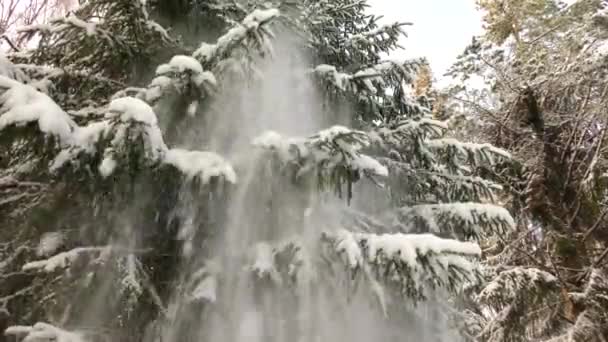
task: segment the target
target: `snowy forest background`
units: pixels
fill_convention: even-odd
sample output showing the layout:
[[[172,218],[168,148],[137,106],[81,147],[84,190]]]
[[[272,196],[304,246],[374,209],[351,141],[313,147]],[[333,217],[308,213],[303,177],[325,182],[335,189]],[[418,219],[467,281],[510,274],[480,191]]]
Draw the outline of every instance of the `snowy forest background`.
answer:
[[[0,7],[0,326],[0,341],[55,342],[123,341],[554,341],[596,342],[608,341],[608,0],[476,0],[484,16],[484,34],[474,38],[448,72],[454,85],[438,88],[426,59],[397,61],[390,58],[409,28],[407,23],[380,25],[364,0],[92,0],[76,3],[58,0],[2,0]]]

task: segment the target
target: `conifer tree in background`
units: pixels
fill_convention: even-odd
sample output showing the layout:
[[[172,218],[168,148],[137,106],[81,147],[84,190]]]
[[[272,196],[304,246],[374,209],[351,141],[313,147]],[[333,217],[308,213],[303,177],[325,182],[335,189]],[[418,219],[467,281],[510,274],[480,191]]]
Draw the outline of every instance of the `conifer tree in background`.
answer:
[[[233,271],[250,272],[254,283],[276,301],[297,298],[303,288],[329,282],[345,287],[345,299],[364,292],[374,313],[401,330],[407,303],[424,302],[440,290],[458,294],[464,284],[477,282],[480,276],[476,260],[480,257],[479,239],[498,240],[516,225],[507,210],[492,204],[501,186],[483,178],[510,155],[488,144],[464,143],[446,136],[446,123],[432,119],[428,101],[417,101],[409,95],[420,61],[398,62],[381,60],[380,55],[396,49],[404,24],[379,26],[376,17],[366,14],[366,1],[344,0],[289,3],[189,2],[118,0],[95,0],[84,3],[64,17],[18,29],[26,37],[38,36],[38,47],[0,58],[1,244],[0,328],[20,339],[70,341],[106,338],[115,341],[170,339],[182,341],[212,339],[209,335],[197,335],[210,307],[226,308]],[[208,139],[216,128],[210,123],[235,111],[222,99],[239,87],[252,94],[264,81],[261,64],[275,64],[282,32],[299,33],[292,57],[298,67],[283,77],[311,77],[317,86],[325,123],[331,127],[304,137],[288,137],[283,132],[263,131],[239,150],[265,150],[255,163],[243,163],[231,153],[209,149],[240,141],[232,135],[218,143]],[[254,250],[217,251],[219,242],[230,240],[233,202],[250,187],[242,198],[254,197],[247,217],[269,228],[249,237]],[[247,269],[216,266],[217,253],[223,264],[253,256]],[[358,192],[387,205],[357,207]],[[337,205],[338,216],[326,194],[333,192],[354,206]],[[334,114],[345,105],[352,116],[345,121]],[[280,233],[290,226],[301,226],[294,238]],[[199,17],[209,19],[209,27],[193,27]],[[315,234],[313,247],[299,235]],[[372,184],[379,187],[372,194],[364,189]],[[173,32],[165,27],[181,22]],[[255,120],[239,124],[255,127]],[[182,13],[195,19],[181,21]],[[351,129],[335,123],[350,123]],[[200,35],[204,41],[192,43]]]
[[[605,309],[608,305],[608,236],[605,228],[608,221],[607,162],[606,57],[606,1],[584,0],[567,2],[535,0],[507,1],[479,0],[479,4],[485,15],[486,32],[469,46],[454,67],[453,74],[467,78],[477,74],[488,81],[491,94],[468,102],[461,91],[457,96],[458,100],[467,103],[476,115],[477,132],[480,137],[510,151],[517,162],[503,169],[499,182],[509,190],[508,205],[519,219],[520,224],[512,237],[487,247],[488,281],[477,298],[470,331],[484,341],[605,341],[608,337],[608,319]]]

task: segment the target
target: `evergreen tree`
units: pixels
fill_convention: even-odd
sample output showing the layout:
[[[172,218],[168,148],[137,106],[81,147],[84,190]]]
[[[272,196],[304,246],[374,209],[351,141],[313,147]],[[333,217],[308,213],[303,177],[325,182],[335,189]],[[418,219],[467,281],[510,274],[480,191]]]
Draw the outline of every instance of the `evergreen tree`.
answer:
[[[605,306],[606,258],[608,251],[606,233],[600,228],[607,223],[606,161],[605,64],[606,25],[605,1],[575,1],[568,4],[554,1],[482,1],[478,2],[485,11],[486,33],[470,45],[454,67],[453,74],[466,77],[477,74],[488,80],[493,99],[485,103],[475,100],[472,106],[484,123],[478,130],[484,138],[512,152],[517,162],[503,170],[500,182],[505,185],[511,195],[506,199],[521,223],[511,237],[488,247],[488,282],[479,295],[472,331],[484,341],[603,341],[608,335],[605,314],[598,312],[595,307]]]

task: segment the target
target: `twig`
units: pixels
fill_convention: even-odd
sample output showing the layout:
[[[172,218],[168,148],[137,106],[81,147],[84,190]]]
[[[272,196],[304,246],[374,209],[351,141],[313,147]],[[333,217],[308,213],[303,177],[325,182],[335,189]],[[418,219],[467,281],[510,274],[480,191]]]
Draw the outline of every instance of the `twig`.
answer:
[[[602,261],[607,255],[608,257],[608,249],[607,247],[604,251],[593,264],[593,267],[597,267]]]
[[[591,228],[586,232],[585,233],[583,237],[583,241],[586,241],[591,234],[600,226],[600,224],[607,213],[608,215],[608,209],[605,209]]]
[[[19,52],[20,52],[20,50],[6,35],[2,35],[0,38],[4,39],[14,51]]]
[[[469,100],[464,99],[454,96],[450,97],[455,100],[463,102],[474,106],[478,109],[482,111],[492,118],[495,122],[501,126],[501,128],[505,129],[515,134],[521,134],[521,132],[519,132],[509,127],[498,119],[489,109],[485,108],[474,102]]]
[[[528,42],[523,42],[526,44],[531,45],[551,33],[563,26],[563,22],[562,24],[557,25],[554,27],[541,34],[537,37]]]

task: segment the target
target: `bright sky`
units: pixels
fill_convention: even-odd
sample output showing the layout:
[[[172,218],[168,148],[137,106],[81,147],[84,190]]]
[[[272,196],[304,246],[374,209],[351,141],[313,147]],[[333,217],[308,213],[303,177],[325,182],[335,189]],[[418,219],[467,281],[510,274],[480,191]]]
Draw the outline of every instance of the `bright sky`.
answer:
[[[426,57],[429,61],[437,79],[450,67],[457,57],[471,41],[472,36],[480,34],[482,30],[481,15],[476,9],[474,0],[368,0],[371,5],[370,13],[384,16],[383,23],[396,21],[413,23],[413,26],[405,26],[408,37],[400,43],[406,50],[396,52],[390,56],[396,58]]]

